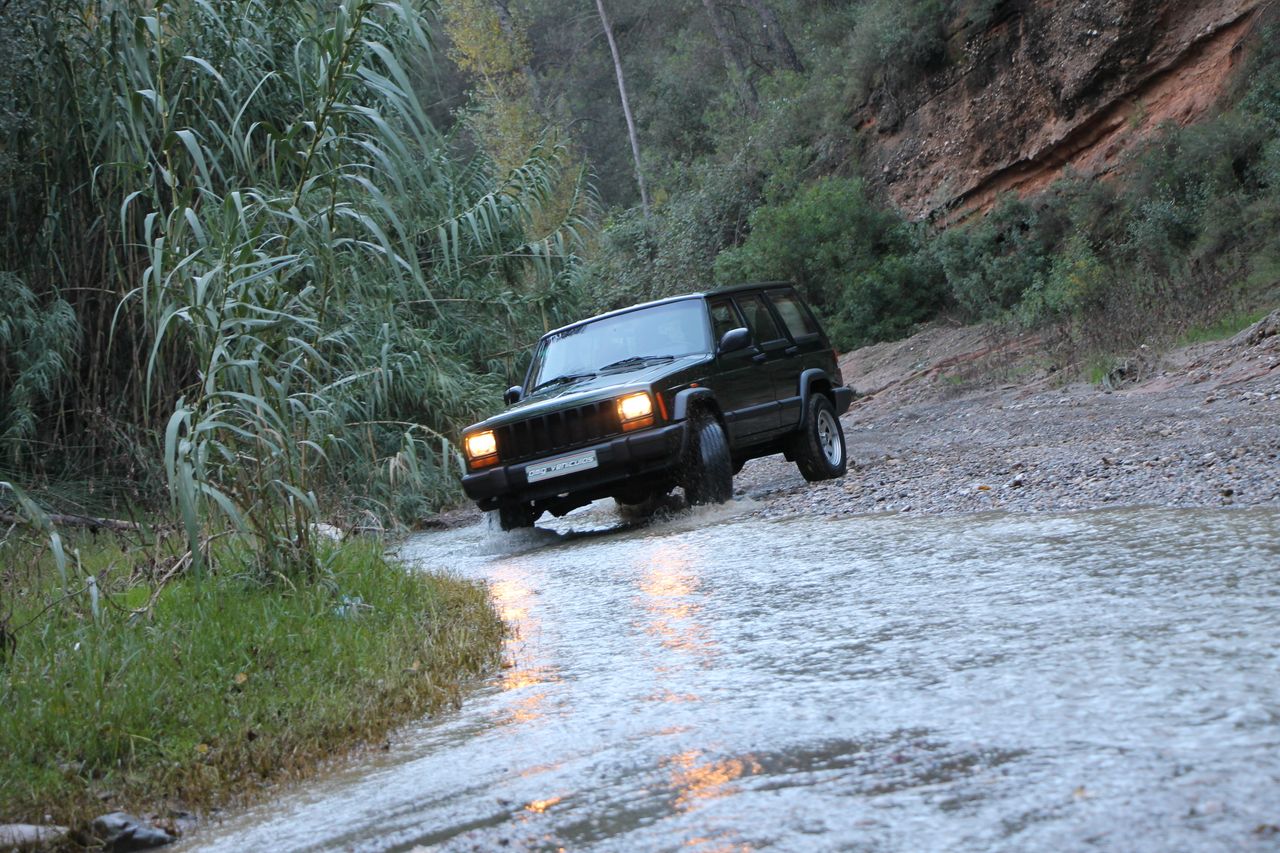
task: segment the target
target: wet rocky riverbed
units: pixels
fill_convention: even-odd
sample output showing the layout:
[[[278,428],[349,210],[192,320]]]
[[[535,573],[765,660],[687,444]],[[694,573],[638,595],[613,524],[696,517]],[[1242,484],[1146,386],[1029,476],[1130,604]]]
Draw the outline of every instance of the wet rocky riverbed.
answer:
[[[607,501],[540,529],[507,536],[480,524],[414,538],[403,550],[408,561],[487,580],[513,631],[505,668],[464,702],[462,709],[401,731],[384,754],[358,760],[245,813],[208,825],[185,842],[190,849],[489,850],[493,849],[1078,850],[1275,850],[1280,841],[1280,516],[1276,509],[1114,510],[1073,514],[760,518],[761,504],[748,500],[637,524],[622,521]]]

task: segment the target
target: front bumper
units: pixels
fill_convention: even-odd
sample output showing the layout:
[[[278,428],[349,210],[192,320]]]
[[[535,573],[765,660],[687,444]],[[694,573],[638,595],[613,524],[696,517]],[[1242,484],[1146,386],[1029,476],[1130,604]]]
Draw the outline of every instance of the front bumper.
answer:
[[[551,501],[571,495],[592,499],[606,496],[637,478],[660,478],[667,473],[673,475],[683,455],[687,436],[687,422],[681,422],[622,435],[601,443],[559,451],[551,457],[537,458],[507,465],[499,465],[462,477],[464,492],[484,510],[492,510],[502,503],[519,503]],[[555,456],[589,452],[596,452],[597,468],[531,483],[527,480],[527,467],[542,464]]]

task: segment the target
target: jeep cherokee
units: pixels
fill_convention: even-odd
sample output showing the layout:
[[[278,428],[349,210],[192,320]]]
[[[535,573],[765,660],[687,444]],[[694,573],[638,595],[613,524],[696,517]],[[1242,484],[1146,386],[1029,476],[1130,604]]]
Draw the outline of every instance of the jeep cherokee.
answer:
[[[531,526],[545,510],[559,516],[604,496],[631,505],[663,496],[679,485],[690,504],[721,503],[732,497],[732,477],[748,459],[781,452],[811,481],[835,478],[846,473],[845,439],[837,417],[848,409],[854,393],[844,385],[831,345],[809,308],[790,285],[770,284],[741,286],[661,300],[614,311],[549,332],[537,343],[524,385],[507,389],[507,410],[465,430],[463,444],[468,473],[463,477],[464,491],[484,510],[497,510],[503,530]]]

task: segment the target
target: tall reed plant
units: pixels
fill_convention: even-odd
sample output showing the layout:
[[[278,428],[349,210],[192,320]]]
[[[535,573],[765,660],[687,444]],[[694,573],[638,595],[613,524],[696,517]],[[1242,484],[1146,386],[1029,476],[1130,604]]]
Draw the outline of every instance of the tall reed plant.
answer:
[[[255,568],[268,573],[315,575],[313,522],[334,512],[412,515],[453,488],[458,467],[452,442],[464,424],[490,405],[507,377],[488,374],[516,342],[534,334],[558,283],[571,275],[586,193],[550,224],[545,211],[560,177],[563,151],[543,145],[504,175],[482,160],[465,160],[427,118],[417,92],[431,49],[432,7],[416,1],[98,0],[31,8],[27,122],[8,128],[10,144],[26,142],[42,156],[40,169],[10,172],[9,235],[2,264],[31,296],[32,317],[61,318],[70,305],[79,358],[41,386],[56,450],[81,444],[90,464],[115,454],[160,460],[171,507],[186,529],[197,567],[208,530],[228,524],[251,535]],[[10,454],[35,458],[37,429],[20,424],[0,437]],[[99,446],[93,425],[106,421],[143,450]],[[23,389],[34,368],[20,364],[0,373],[0,390]],[[0,372],[22,352],[0,341]]]

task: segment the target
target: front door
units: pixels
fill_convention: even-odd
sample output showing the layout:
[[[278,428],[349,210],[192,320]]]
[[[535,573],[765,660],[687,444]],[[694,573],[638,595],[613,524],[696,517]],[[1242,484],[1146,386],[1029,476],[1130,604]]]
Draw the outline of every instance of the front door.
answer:
[[[778,323],[761,293],[736,294],[735,300],[747,327],[751,331],[754,346],[748,349],[750,361],[755,368],[754,380],[759,387],[758,397],[760,402],[752,417],[753,436],[777,432],[781,424],[778,400],[778,368],[787,356],[791,341]]]
[[[737,446],[750,442],[750,437],[772,429],[777,423],[776,401],[772,379],[756,359],[760,357],[760,351],[755,345],[735,352],[719,355],[715,390],[726,420],[732,445]],[[750,327],[729,296],[712,299],[709,304],[715,343],[717,347],[725,332],[735,328]]]

